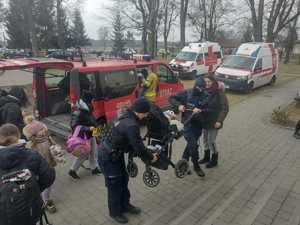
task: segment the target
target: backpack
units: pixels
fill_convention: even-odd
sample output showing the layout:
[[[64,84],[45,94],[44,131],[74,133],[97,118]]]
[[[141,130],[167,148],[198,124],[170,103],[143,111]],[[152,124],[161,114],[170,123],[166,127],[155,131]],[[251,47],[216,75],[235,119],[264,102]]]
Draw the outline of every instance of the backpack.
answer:
[[[39,220],[42,214],[43,201],[42,201],[40,189],[35,176],[29,169],[22,169],[14,168],[13,170],[7,171],[0,170],[0,225],[31,225],[36,224]]]
[[[84,134],[84,138],[81,138],[79,135],[81,127],[82,126],[76,126],[76,127],[72,135],[69,136],[67,142],[67,151],[76,157],[79,157],[83,155],[88,155],[91,151],[91,146],[86,136],[86,134]]]

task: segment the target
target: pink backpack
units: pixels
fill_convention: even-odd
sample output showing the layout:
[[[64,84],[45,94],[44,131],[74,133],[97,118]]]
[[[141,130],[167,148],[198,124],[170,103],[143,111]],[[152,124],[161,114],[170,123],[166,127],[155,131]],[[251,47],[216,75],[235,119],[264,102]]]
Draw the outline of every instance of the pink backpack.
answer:
[[[68,152],[77,157],[79,157],[83,155],[88,155],[91,151],[91,146],[88,139],[87,140],[86,134],[84,134],[84,138],[79,137],[79,133],[81,129],[81,126],[76,126],[76,127],[72,135],[69,136],[67,142],[67,152]]]

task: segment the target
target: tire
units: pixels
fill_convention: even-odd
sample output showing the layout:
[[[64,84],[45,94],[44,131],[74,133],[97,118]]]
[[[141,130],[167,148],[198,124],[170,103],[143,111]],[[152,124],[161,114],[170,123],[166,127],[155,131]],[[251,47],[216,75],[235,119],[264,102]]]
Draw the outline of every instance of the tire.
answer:
[[[252,92],[254,87],[254,82],[252,82],[254,81],[250,82],[245,92],[248,94]]]
[[[269,85],[272,86],[274,86],[276,82],[277,78],[275,75],[271,78]]]
[[[157,186],[160,182],[160,178],[158,173],[154,170],[150,168],[148,168],[143,174],[143,180],[145,185],[151,188],[153,188]]]

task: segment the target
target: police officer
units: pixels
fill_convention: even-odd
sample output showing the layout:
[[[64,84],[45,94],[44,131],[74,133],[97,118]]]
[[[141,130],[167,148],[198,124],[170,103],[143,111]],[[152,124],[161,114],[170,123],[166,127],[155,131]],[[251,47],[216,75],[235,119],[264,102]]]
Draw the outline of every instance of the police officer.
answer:
[[[105,138],[99,150],[99,162],[103,173],[105,177],[105,182],[108,192],[108,204],[110,216],[116,221],[120,223],[127,223],[128,220],[123,213],[138,214],[141,212],[140,208],[133,206],[130,202],[130,193],[128,187],[128,182],[129,180],[125,165],[124,154],[132,151],[146,163],[154,163],[158,159],[157,155],[154,155],[145,148],[140,134],[139,121],[147,117],[148,113],[150,110],[150,104],[145,98],[139,98],[134,103],[131,108],[122,113],[112,122],[111,128],[109,134]]]
[[[202,131],[202,124],[203,118],[201,114],[201,106],[206,99],[205,95],[203,91],[205,86],[204,78],[198,78],[195,82],[193,89],[184,91],[177,94],[178,95],[171,96],[169,100],[171,104],[179,110],[182,114],[182,123],[184,123],[184,130],[183,135],[187,142],[182,158],[188,161],[190,157],[193,164],[194,169],[198,176],[203,177],[206,175],[202,170],[198,162],[199,158],[198,145],[198,141],[201,135]]]

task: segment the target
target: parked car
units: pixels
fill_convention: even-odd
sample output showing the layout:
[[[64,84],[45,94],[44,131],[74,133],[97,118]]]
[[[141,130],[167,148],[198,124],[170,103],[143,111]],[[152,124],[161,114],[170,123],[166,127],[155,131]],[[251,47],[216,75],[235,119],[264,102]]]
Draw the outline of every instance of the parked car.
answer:
[[[218,43],[212,42],[205,42],[203,43],[191,43],[180,51],[175,58],[171,60],[169,64],[173,70],[178,71],[180,78],[193,79],[197,76],[204,75],[215,70],[221,63],[223,59],[223,55],[221,47]]]
[[[72,52],[66,51],[54,51],[49,54],[45,56],[47,57],[45,58],[52,58],[66,60],[73,60],[74,58],[74,54]]]
[[[277,78],[278,64],[278,52],[275,48],[273,43],[245,43],[240,46],[235,54],[227,57],[224,62],[216,71],[216,78],[220,81],[224,82],[227,89],[245,91],[249,92],[258,87],[268,84],[274,84]]]

